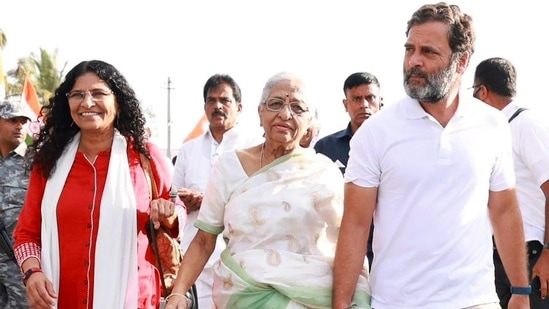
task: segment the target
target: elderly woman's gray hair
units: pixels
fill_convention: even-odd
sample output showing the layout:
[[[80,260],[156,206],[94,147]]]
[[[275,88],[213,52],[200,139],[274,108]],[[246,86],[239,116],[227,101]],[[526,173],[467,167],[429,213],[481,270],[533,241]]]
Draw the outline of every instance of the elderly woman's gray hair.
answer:
[[[306,94],[305,98],[309,99],[308,90],[306,84],[302,78],[295,73],[291,72],[281,72],[274,75],[268,79],[263,89],[259,105],[264,104],[270,94],[273,87],[282,81],[299,81],[302,85],[302,93]],[[305,102],[310,109],[313,110],[312,102]]]
[[[309,89],[304,81],[300,76],[295,73],[291,72],[279,72],[268,79],[264,86],[259,104],[259,106],[265,103],[272,91],[272,88],[282,81],[296,81],[301,84],[300,89],[304,96],[304,102],[309,110],[311,111],[310,115],[311,121],[314,117],[314,112],[316,109],[311,99],[311,96],[309,92]]]

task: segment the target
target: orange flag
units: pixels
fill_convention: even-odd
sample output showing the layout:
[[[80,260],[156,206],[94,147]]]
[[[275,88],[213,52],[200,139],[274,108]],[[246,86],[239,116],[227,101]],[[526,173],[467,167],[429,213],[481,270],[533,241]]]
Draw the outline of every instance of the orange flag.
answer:
[[[205,113],[197,123],[193,129],[187,136],[184,140],[183,143],[184,143],[197,137],[204,133],[208,128],[209,123]]]
[[[41,106],[34,86],[28,75],[25,76],[25,77],[22,94],[22,98],[21,99],[25,101],[29,106],[34,115],[38,116],[39,115]]]
[[[21,96],[21,101],[27,104],[28,108],[28,114],[32,117],[31,121],[29,125],[29,130],[28,135],[26,139],[27,144],[31,144],[35,136],[40,132],[41,124],[38,120],[38,116],[40,112],[41,106],[34,86],[31,80],[26,74],[23,86],[23,90]]]

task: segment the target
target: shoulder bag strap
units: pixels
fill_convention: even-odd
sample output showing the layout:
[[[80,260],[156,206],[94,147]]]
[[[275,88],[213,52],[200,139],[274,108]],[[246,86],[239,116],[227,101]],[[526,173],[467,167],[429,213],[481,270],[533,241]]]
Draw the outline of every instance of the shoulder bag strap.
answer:
[[[517,109],[513,115],[509,118],[508,123],[509,123],[514,119],[522,112],[525,110],[527,110],[527,108],[522,108],[522,107],[518,109]]]
[[[151,244],[155,258],[158,270],[159,270],[160,278],[162,286],[163,295],[167,295],[167,290],[165,281],[164,276],[163,269],[159,253],[158,245],[156,235],[156,231],[153,224],[152,219],[149,219],[149,223],[147,226]],[[151,196],[151,200],[158,198],[158,192],[153,174],[149,160],[144,154],[140,153],[140,157],[141,165],[145,172],[145,176],[147,180],[149,187]]]

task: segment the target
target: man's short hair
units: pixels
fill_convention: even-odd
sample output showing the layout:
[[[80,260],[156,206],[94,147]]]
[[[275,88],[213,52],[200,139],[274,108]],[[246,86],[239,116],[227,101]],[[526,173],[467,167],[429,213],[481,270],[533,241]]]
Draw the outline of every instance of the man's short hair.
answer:
[[[475,83],[479,85],[483,85],[490,91],[505,97],[516,97],[516,69],[510,61],[503,58],[495,57],[484,60],[477,65],[474,76]]]

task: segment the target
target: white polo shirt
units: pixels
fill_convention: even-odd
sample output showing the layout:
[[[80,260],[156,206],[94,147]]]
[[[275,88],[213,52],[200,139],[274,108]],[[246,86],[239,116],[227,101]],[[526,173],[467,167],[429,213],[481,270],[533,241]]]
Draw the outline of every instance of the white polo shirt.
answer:
[[[351,141],[350,156],[344,180],[363,187],[378,187],[378,201],[374,214],[374,231],[373,249],[375,253],[371,274],[372,308],[461,308],[498,301],[494,285],[494,272],[492,256],[492,231],[487,207],[489,191],[501,191],[514,186],[510,132],[506,118],[498,111],[475,99],[460,95],[460,102],[456,112],[444,129],[432,116],[425,112],[417,100],[407,97],[375,114],[358,129]]]
[[[526,241],[537,240],[544,244],[545,218],[545,197],[540,187],[545,182],[549,179],[549,125],[546,120],[542,120],[540,116],[531,110],[524,111],[510,123],[512,138],[513,159],[517,182],[516,188],[517,192],[517,196],[521,210]],[[502,111],[508,119],[511,117],[519,107],[516,103],[512,102],[505,107]]]

